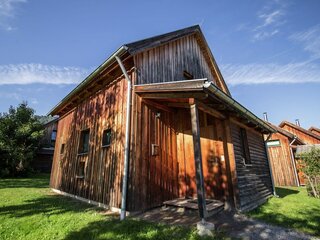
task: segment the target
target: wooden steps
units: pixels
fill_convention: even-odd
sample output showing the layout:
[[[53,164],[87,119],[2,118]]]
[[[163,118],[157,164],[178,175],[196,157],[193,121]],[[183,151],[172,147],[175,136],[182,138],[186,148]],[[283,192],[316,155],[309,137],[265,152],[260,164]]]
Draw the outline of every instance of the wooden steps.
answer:
[[[193,199],[177,198],[179,199],[175,199],[163,202],[165,208],[176,208],[177,211],[187,213],[197,213],[198,209],[198,206],[197,199]],[[218,200],[210,199],[206,199],[206,217],[210,217],[224,210],[224,203]]]

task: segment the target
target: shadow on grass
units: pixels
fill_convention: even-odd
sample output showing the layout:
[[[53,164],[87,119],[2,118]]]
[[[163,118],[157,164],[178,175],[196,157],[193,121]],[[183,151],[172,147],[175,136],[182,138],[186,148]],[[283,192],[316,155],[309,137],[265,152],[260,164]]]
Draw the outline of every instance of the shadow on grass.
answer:
[[[282,198],[286,197],[286,196],[294,194],[298,194],[299,192],[299,191],[291,189],[280,187],[282,188],[276,188],[276,192],[279,197]]]
[[[71,240],[104,239],[192,239],[197,239],[194,233],[189,229],[181,227],[171,227],[164,225],[148,223],[148,222],[129,219],[121,222],[117,219],[110,219],[108,220],[103,220],[97,221],[90,223],[85,227],[78,231],[70,232],[65,238],[65,240]]]
[[[283,226],[287,228],[291,228],[305,232],[313,235],[320,236],[320,200],[318,205],[307,205],[303,208],[298,206],[296,206],[300,208],[293,210],[297,213],[294,215],[298,217],[291,216],[285,213],[282,213],[278,211],[272,212],[268,211],[264,212],[264,206],[260,206],[260,207],[250,212],[249,215],[254,218],[280,226]],[[292,192],[295,194],[296,191],[288,189],[279,188],[276,193],[282,198],[286,196]],[[273,208],[277,209],[284,204],[278,203],[273,203]],[[281,201],[286,201],[285,199]]]
[[[0,179],[0,189],[11,188],[45,188],[49,187],[49,184],[50,174],[37,174],[39,175],[30,176],[30,178],[10,178]]]
[[[49,195],[41,197],[30,200],[26,200],[24,204],[12,205],[8,206],[0,207],[0,216],[5,215],[8,217],[18,218],[41,214],[51,215],[62,214],[69,212],[82,212],[87,211],[98,208],[80,202],[72,199],[57,195]]]
[[[199,239],[191,228],[176,227],[152,223],[140,220],[130,219],[130,218],[125,221],[121,221],[116,217],[106,215],[104,219],[90,222],[84,227],[82,229],[69,232],[65,238],[66,240],[97,239],[177,239]],[[46,196],[26,201],[24,204],[15,205],[0,207],[0,218],[2,216],[14,218],[20,218],[41,215],[45,215],[48,217],[54,215],[59,215],[63,218],[64,214],[89,212],[94,210],[98,212],[106,211],[63,196],[55,195]],[[75,217],[74,221],[81,221],[81,219],[76,219]]]

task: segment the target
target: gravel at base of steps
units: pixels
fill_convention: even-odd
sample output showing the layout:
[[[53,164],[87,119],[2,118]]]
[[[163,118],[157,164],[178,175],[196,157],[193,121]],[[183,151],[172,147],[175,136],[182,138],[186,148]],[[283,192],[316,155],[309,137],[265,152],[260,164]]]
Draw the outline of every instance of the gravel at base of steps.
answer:
[[[218,231],[224,232],[227,236],[238,239],[253,240],[265,239],[272,240],[320,240],[319,238],[287,228],[271,225],[248,217],[243,214],[225,211],[223,211],[213,216],[206,220],[215,224],[217,232]],[[197,213],[192,214],[188,213],[188,214],[170,209],[165,210],[162,208],[156,208],[136,216],[138,218],[153,222],[161,222],[167,224],[189,226],[196,226],[196,224],[199,220]]]
[[[230,237],[252,240],[258,239],[287,240],[299,240],[304,239],[302,240],[320,239],[313,236],[304,233],[298,232],[292,229],[271,225],[260,221],[249,218],[244,215],[235,213],[231,217],[231,214],[227,214],[227,216],[219,216],[219,219],[210,222],[215,222],[218,227],[218,230],[221,230],[227,233]],[[222,221],[225,217],[232,218],[228,220]],[[221,222],[216,222],[220,219]]]

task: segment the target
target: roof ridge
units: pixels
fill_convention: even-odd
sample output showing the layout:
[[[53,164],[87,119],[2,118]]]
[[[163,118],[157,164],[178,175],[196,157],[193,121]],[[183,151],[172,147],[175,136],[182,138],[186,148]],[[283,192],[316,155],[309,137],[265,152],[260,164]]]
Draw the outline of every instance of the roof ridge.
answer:
[[[279,125],[280,128],[284,127],[282,126],[286,124],[290,126],[307,134],[310,136],[311,136],[319,140],[320,140],[320,136],[319,136],[304,128],[302,128],[302,127],[292,123],[288,121],[282,121]]]

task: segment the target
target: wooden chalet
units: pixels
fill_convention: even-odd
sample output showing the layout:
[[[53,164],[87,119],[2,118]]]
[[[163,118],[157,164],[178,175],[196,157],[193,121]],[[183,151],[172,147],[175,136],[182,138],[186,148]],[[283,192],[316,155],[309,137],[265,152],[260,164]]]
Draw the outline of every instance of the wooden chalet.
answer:
[[[304,145],[309,145],[320,144],[320,136],[316,134],[311,131],[305,129],[300,126],[298,121],[296,124],[286,121],[284,121],[280,123],[279,127],[288,132],[292,133],[304,143]],[[294,153],[296,157],[295,156],[296,159],[298,174],[300,184],[303,185],[305,184],[305,179],[303,171],[301,170],[301,166],[302,162],[299,158],[296,153]]]
[[[43,124],[44,131],[44,135],[40,141],[41,147],[37,153],[35,160],[32,164],[32,166],[35,170],[46,173],[51,173],[55,144],[57,133],[58,118],[55,118]]]
[[[181,30],[123,45],[50,111],[50,115],[59,115],[58,131],[50,184],[52,188],[61,193],[117,210],[121,208],[121,213],[142,211],[162,205],[166,201],[176,199],[190,199],[196,202],[202,219],[207,213],[206,204],[212,199],[225,202],[243,211],[253,209],[273,194],[272,181],[263,134],[270,134],[274,129],[257,117],[231,97],[228,89],[199,26],[193,26]]]
[[[269,156],[269,160],[271,164],[273,176],[274,184],[277,186],[299,186],[304,183],[304,180],[299,178],[302,174],[299,172],[301,171],[297,166],[297,160],[295,157],[297,146],[304,145],[305,143],[295,135],[277,126],[267,123],[271,126],[277,131],[272,134],[267,143],[267,145]]]
[[[312,132],[305,129],[298,125],[287,121],[284,121],[279,124],[279,127],[295,135],[300,139],[306,144],[320,144],[320,136]]]
[[[313,126],[308,129],[308,130],[314,134],[315,134],[319,136],[320,136],[320,129],[316,127]]]

